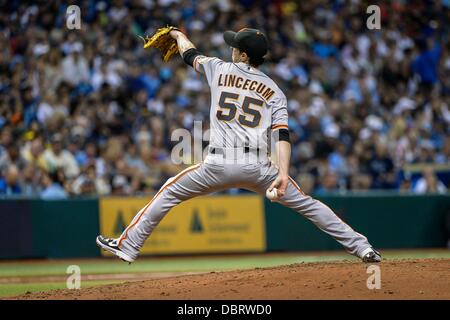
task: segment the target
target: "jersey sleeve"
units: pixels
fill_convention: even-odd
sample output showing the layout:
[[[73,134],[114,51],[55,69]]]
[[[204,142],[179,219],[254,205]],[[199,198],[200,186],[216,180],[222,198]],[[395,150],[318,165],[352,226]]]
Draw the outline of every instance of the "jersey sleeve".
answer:
[[[201,55],[196,57],[193,64],[194,68],[197,72],[205,74],[207,80],[209,85],[211,85],[212,80],[218,68],[225,62],[220,59],[215,57],[209,57]]]
[[[272,112],[272,123],[271,128],[272,130],[276,130],[284,128],[284,129],[288,129],[288,119],[287,104],[287,100],[285,96],[283,95],[277,95],[269,102]]]

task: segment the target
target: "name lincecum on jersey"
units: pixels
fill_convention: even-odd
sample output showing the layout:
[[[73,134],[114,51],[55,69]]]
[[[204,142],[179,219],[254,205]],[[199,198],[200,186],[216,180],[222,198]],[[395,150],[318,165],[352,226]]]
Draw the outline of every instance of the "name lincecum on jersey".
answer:
[[[231,74],[220,74],[218,78],[218,86],[230,87],[234,87],[245,90],[249,90],[257,92],[259,94],[267,101],[273,96],[275,92],[264,84],[254,80],[246,79],[242,78],[242,77]]]

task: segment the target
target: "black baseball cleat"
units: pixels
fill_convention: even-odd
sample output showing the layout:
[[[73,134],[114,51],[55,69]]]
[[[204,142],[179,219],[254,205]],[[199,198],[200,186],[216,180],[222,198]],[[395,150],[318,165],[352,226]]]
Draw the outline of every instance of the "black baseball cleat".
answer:
[[[132,258],[122,251],[120,249],[118,246],[118,240],[116,239],[107,238],[101,235],[100,235],[96,237],[96,242],[99,247],[114,254],[124,261],[130,263],[134,262],[134,259]]]
[[[382,261],[381,255],[379,252],[372,248],[368,248],[363,252],[362,261],[365,263],[378,263]]]

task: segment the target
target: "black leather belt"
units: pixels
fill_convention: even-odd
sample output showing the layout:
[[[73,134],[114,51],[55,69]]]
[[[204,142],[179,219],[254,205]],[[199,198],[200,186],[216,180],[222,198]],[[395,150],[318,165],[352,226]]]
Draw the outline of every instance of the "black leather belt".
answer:
[[[224,150],[221,148],[210,147],[209,150],[211,154],[224,154]],[[245,147],[244,148],[244,153],[249,153],[250,151],[254,151],[258,153],[259,155],[259,149],[251,149],[251,148],[247,146]],[[238,149],[237,147],[236,150]]]

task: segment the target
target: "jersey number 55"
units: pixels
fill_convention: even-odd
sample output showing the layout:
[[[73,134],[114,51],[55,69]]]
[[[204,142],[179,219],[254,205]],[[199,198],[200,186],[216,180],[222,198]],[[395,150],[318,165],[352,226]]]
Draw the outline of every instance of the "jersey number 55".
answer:
[[[264,101],[247,96],[245,96],[242,105],[242,109],[245,114],[239,115],[238,120],[242,125],[253,128],[257,127],[259,125],[261,118],[261,114],[259,110],[251,108],[251,106],[263,107]],[[228,100],[233,100],[237,102],[239,99],[239,94],[228,92],[222,92],[219,101],[219,105],[220,109],[218,109],[216,115],[219,120],[224,121],[230,121],[234,119],[236,115],[237,109],[236,105]],[[223,112],[228,109],[227,113]]]

